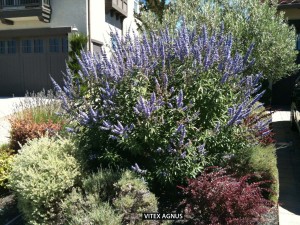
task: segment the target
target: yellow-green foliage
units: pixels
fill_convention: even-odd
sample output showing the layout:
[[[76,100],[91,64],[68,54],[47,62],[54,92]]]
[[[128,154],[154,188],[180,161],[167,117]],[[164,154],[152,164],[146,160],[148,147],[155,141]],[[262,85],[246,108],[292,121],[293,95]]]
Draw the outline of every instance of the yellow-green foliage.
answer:
[[[13,161],[13,157],[12,153],[8,148],[6,145],[2,145],[1,147],[0,145],[0,187],[6,188],[7,181],[9,173],[11,169],[11,165]]]
[[[279,189],[279,178],[277,166],[276,148],[272,145],[265,147],[258,146],[254,147],[251,151],[251,155],[248,163],[250,168],[253,172],[257,172],[262,174],[262,178],[264,179],[273,181],[273,182],[270,188],[274,193],[269,196],[270,200],[276,202],[278,201]]]
[[[117,225],[121,224],[122,216],[116,214],[109,204],[105,202],[102,202],[98,195],[89,194],[84,196],[80,190],[73,190],[65,199],[61,204],[62,213],[65,224],[72,225],[96,224],[111,225]]]
[[[142,221],[141,218],[142,213],[151,212],[157,212],[157,200],[154,194],[150,192],[146,184],[143,180],[136,177],[133,173],[129,171],[125,171],[122,175],[121,179],[114,185],[116,189],[117,195],[113,202],[114,207],[123,215],[123,223],[128,224],[148,224],[147,221]]]
[[[265,180],[272,181],[272,183],[267,183],[266,188],[270,188],[273,193],[271,193],[266,197],[276,203],[278,202],[279,190],[279,177],[278,173],[277,164],[276,149],[274,145],[262,146],[257,145],[250,148],[240,151],[240,153],[237,157],[236,161],[232,161],[235,163],[234,170],[241,176],[249,173],[253,174],[254,173],[258,175],[258,180]]]
[[[65,196],[67,191],[73,187],[76,180],[80,174],[79,165],[75,158],[71,154],[76,148],[75,144],[70,140],[66,139],[59,139],[44,137],[43,138],[30,141],[22,147],[19,154],[16,156],[12,166],[12,170],[9,179],[10,186],[16,194],[21,212],[24,214],[25,218],[29,224],[59,224],[57,221],[57,214],[59,211],[59,203]]]

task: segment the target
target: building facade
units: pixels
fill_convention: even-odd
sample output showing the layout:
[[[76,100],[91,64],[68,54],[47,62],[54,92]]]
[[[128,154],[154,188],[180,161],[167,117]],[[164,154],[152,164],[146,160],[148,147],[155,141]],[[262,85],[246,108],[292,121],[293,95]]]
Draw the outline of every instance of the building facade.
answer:
[[[50,75],[60,82],[62,81],[62,73],[66,68],[65,64],[68,57],[69,46],[68,42],[73,32],[79,32],[88,36],[87,50],[97,52],[101,46],[111,43],[109,33],[112,31],[116,31],[122,34],[130,28],[135,30],[134,17],[134,12],[135,0],[0,0],[0,96],[24,95],[25,92],[39,91],[43,89],[52,89],[52,84],[50,80]]]

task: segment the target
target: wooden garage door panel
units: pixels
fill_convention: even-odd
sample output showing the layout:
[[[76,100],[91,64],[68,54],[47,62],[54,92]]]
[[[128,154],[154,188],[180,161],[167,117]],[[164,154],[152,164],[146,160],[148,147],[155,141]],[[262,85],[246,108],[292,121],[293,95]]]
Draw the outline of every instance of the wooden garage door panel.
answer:
[[[66,55],[60,54],[50,54],[49,57],[50,65],[49,63],[50,69],[50,75],[54,78],[57,83],[62,84],[63,80],[63,76],[62,73],[66,71],[66,62],[67,58]],[[52,83],[50,83],[51,87],[53,87]]]
[[[23,68],[23,72],[25,76],[24,82],[24,86],[25,90],[30,92],[35,91],[39,91],[43,89],[48,89],[50,88],[48,84],[49,77],[47,77],[47,56],[44,54],[27,54],[25,57],[23,54],[22,58]]]
[[[7,95],[11,96],[12,94],[19,95],[24,95],[26,91],[33,92],[41,91],[43,89],[48,90],[53,89],[53,85],[50,79],[50,75],[60,84],[62,84],[62,72],[66,70],[66,66],[65,64],[68,57],[67,49],[65,47],[67,42],[64,42],[64,47],[61,41],[67,38],[66,36],[60,36],[55,38],[60,41],[57,52],[50,52],[49,41],[51,37],[35,37],[23,39],[15,39],[17,44],[17,50],[15,54],[8,54],[6,49],[5,54],[0,54],[0,96]],[[34,50],[35,43],[34,40],[38,40],[43,40],[43,47],[40,53]],[[30,51],[24,50],[23,46],[26,41],[31,42],[26,46],[32,45]]]
[[[3,95],[8,95],[10,96],[15,95],[19,95],[24,92],[24,88],[22,84],[23,82],[23,76],[22,69],[20,66],[20,58],[18,54],[15,54],[11,55],[1,55],[0,58],[0,93]]]

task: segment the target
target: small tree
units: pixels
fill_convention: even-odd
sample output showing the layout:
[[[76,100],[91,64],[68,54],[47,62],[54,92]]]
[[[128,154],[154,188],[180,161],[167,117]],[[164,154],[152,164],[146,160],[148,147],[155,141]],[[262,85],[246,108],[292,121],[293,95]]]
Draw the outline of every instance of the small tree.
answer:
[[[284,19],[284,13],[277,13],[277,4],[273,1],[264,2],[260,0],[246,0],[242,1],[238,0],[177,0],[170,3],[164,11],[162,19],[157,19],[157,13],[150,10],[146,11],[141,14],[141,19],[146,30],[157,31],[168,26],[171,32],[176,32],[184,16],[186,25],[191,28],[200,27],[205,23],[209,31],[212,32],[218,27],[220,23],[224,23],[224,31],[233,35],[235,39],[233,46],[234,50],[246,54],[248,46],[255,44],[252,56],[255,60],[255,67],[251,67],[249,72],[255,73],[262,72],[264,78],[274,83],[283,77],[291,75],[297,68],[295,62],[297,53],[294,49],[295,35],[294,28],[288,26]]]
[[[67,62],[69,68],[75,73],[76,73],[80,70],[80,66],[77,59],[77,55],[79,58],[81,55],[81,50],[85,48],[88,39],[86,35],[82,34],[73,34],[71,38],[70,43],[71,50],[69,53],[70,60]]]
[[[144,8],[143,6],[142,11],[147,11],[149,10],[153,12],[157,17],[160,23],[162,22],[164,11],[166,8],[167,7],[166,0],[144,0],[143,2],[144,4]],[[137,19],[138,19],[142,22],[141,14],[137,14],[139,15],[136,15]]]

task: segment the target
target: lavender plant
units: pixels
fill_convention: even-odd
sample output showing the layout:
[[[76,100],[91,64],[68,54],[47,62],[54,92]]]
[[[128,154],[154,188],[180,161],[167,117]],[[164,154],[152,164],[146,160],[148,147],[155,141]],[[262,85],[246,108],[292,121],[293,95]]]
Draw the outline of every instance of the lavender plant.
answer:
[[[250,46],[248,53],[244,56],[232,52],[232,37],[223,34],[222,29],[210,36],[204,25],[200,31],[186,29],[184,21],[176,34],[170,34],[168,28],[161,30],[159,35],[152,33],[139,36],[127,33],[124,38],[112,33],[113,43],[112,53],[110,57],[104,50],[98,55],[82,52],[82,57],[77,59],[82,68],[78,73],[81,78],[75,79],[71,71],[67,70],[62,88],[53,80],[56,89],[62,101],[65,111],[78,125],[75,129],[85,150],[86,160],[89,164],[93,161],[103,165],[107,164],[130,168],[144,176],[149,181],[157,181],[163,184],[183,181],[187,177],[194,177],[202,171],[205,166],[218,164],[226,160],[226,155],[233,154],[250,143],[242,125],[243,119],[247,117],[253,108],[254,103],[261,97],[258,84],[261,74],[253,75],[248,75],[244,73],[254,62],[249,59],[253,46]],[[224,142],[219,137],[230,134]]]

